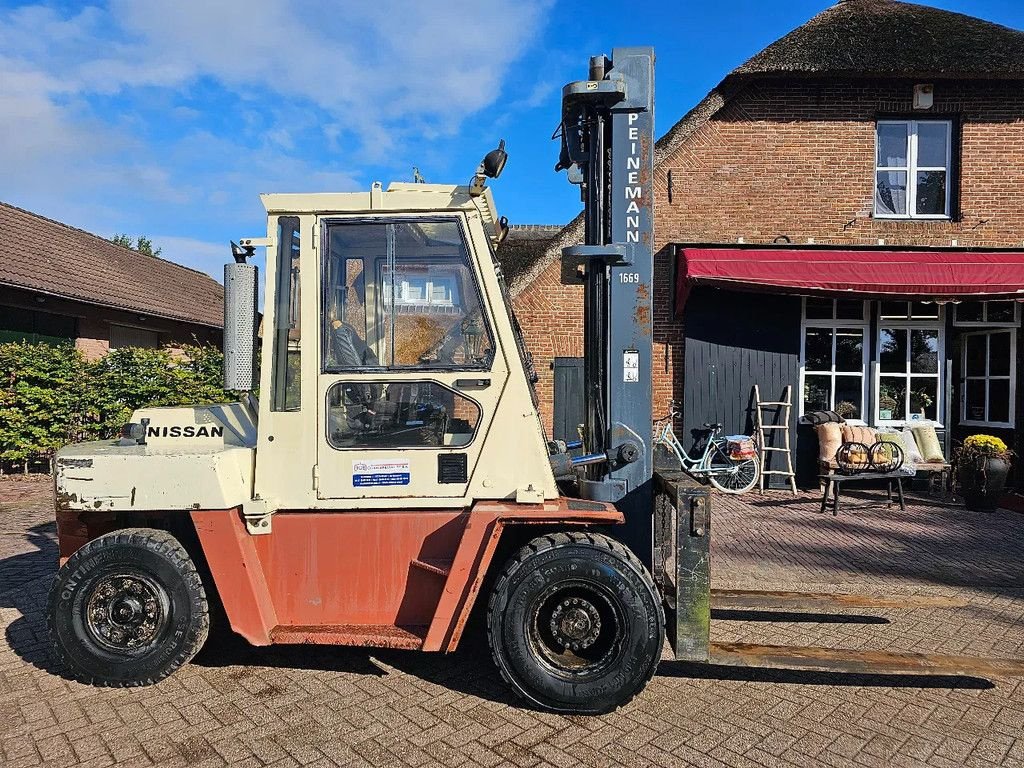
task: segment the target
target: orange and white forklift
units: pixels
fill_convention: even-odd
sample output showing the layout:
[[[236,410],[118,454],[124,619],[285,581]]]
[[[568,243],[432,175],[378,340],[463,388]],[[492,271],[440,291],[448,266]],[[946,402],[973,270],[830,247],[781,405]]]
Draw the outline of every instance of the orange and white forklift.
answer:
[[[678,472],[655,473],[651,444],[654,55],[650,48],[621,48],[591,60],[589,77],[563,89],[560,168],[582,189],[586,240],[563,255],[583,269],[585,288],[585,419],[579,444],[547,440],[532,387],[533,371],[495,254],[508,230],[486,185],[506,164],[503,145],[487,155],[468,185],[374,184],[366,193],[266,194],[267,234],[241,240],[225,270],[225,389],[246,393],[234,404],[139,409],[118,439],[68,446],[56,459],[56,508],[61,564],[49,596],[49,622],[54,653],[73,676],[98,685],[131,686],[157,682],[194,657],[207,638],[211,601],[221,604],[231,629],[254,645],[310,643],[449,652],[457,648],[471,614],[480,611],[497,668],[514,691],[538,706],[565,713],[611,711],[643,690],[662,659],[667,626],[676,659],[831,668],[857,663],[822,650],[710,644],[710,496]],[[967,662],[874,655],[871,664],[949,671]],[[259,246],[268,249],[262,338],[257,337],[257,267],[249,261]],[[725,592],[715,599],[742,603],[765,598]],[[815,598],[773,595],[788,605]]]

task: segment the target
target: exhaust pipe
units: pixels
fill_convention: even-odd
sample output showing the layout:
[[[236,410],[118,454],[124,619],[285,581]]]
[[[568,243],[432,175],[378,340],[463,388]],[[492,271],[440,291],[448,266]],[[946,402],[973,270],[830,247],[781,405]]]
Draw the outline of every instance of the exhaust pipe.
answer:
[[[245,257],[251,255],[254,249],[250,247],[247,253],[232,242],[232,249],[236,262],[224,265],[224,285],[225,289],[223,342],[224,362],[224,390],[247,391],[255,389],[255,357],[257,346],[258,288],[258,266],[245,262]]]

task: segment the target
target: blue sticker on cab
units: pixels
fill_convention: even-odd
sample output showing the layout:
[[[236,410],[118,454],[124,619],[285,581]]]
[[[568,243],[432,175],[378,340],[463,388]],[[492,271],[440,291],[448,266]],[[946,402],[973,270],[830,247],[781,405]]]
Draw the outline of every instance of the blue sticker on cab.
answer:
[[[409,459],[382,459],[380,460],[353,460],[352,481],[354,487],[399,486],[410,484],[411,475]]]

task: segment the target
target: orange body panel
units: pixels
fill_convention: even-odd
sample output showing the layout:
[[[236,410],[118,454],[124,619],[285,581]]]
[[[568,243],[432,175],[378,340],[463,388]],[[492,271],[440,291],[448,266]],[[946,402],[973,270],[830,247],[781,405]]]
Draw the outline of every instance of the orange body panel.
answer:
[[[277,643],[322,643],[452,651],[456,647],[504,527],[511,524],[563,524],[577,526],[622,522],[622,515],[609,504],[562,499],[541,504],[526,505],[503,502],[479,502],[468,512],[461,510],[432,511],[418,510],[358,512],[276,512],[271,535],[248,535],[240,510],[195,511],[191,514],[232,628],[256,646]]]

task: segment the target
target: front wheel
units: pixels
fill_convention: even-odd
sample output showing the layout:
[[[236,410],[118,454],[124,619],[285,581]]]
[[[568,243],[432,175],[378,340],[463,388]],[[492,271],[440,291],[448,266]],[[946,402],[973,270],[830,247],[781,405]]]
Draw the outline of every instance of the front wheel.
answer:
[[[488,639],[496,665],[504,678],[517,693],[540,707],[563,713],[594,714],[608,712],[628,702],[648,684],[659,662],[664,641],[664,620],[661,602],[649,573],[627,548],[606,536],[569,531],[535,538],[509,561],[494,588],[488,606]]]
[[[208,604],[204,588],[194,563],[178,540],[163,530],[137,528],[120,530],[93,539],[72,555],[56,575],[49,595],[48,620],[54,656],[80,681],[100,685],[123,687],[150,684],[164,678],[192,658],[204,644],[209,628]]]
[[[708,476],[710,483],[719,490],[728,494],[743,494],[754,488],[760,476],[761,468],[757,458],[733,459],[723,448],[716,448],[713,452],[710,467],[716,472]],[[726,469],[728,472],[719,472]]]

